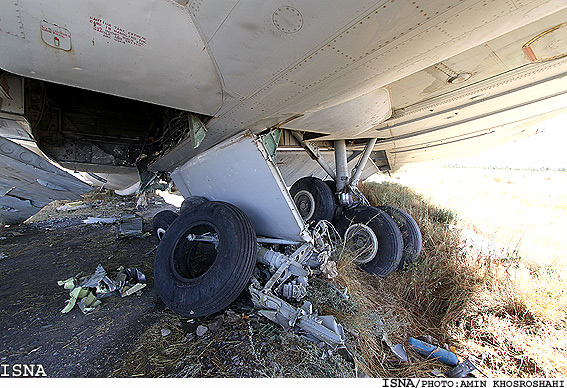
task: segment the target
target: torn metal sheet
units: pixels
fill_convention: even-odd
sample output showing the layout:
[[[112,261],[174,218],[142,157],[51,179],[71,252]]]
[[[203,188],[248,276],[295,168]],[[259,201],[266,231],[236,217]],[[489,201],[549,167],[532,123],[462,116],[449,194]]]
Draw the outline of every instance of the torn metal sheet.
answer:
[[[221,201],[228,202],[236,206],[248,216],[253,224],[256,232],[261,236],[301,242],[310,240],[311,238],[280,173],[261,140],[249,131],[243,132],[203,152],[176,169],[170,174],[177,187],[184,197],[201,196],[213,201]]]
[[[55,200],[70,200],[79,199],[79,195],[90,191],[92,187],[52,164],[47,159],[12,141],[0,136],[0,223],[10,224],[24,221],[39,211],[42,207]]]
[[[130,268],[126,269],[122,266],[118,268],[118,273],[114,281],[109,278],[103,267],[99,264],[93,274],[88,276],[82,272],[71,278],[64,280],[58,281],[58,285],[70,291],[70,297],[66,305],[60,312],[66,313],[72,310],[76,305],[85,315],[91,312],[102,303],[101,299],[114,295],[119,294],[123,297],[138,293],[146,286],[146,278],[142,271],[137,268]]]
[[[132,237],[142,237],[143,222],[143,218],[135,214],[129,214],[127,215],[123,215],[118,221],[115,229],[117,238]]]

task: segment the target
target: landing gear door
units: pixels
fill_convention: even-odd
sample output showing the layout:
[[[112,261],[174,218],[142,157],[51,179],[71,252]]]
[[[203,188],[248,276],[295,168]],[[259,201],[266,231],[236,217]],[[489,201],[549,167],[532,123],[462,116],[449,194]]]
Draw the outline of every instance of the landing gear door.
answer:
[[[212,201],[222,201],[230,203],[241,209],[251,220],[258,235],[296,241],[307,241],[311,239],[281,175],[262,141],[249,131],[245,131],[192,158],[172,172],[171,176],[183,196],[202,196]]]

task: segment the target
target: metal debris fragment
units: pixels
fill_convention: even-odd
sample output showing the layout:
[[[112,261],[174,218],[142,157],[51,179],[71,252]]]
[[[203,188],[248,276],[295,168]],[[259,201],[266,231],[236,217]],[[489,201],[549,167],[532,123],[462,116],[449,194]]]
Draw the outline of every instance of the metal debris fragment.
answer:
[[[200,325],[196,328],[196,334],[198,337],[202,337],[208,330],[208,328],[206,326]]]
[[[70,211],[88,207],[87,206],[87,205],[82,202],[84,201],[78,201],[74,202],[70,202],[56,208],[57,211]]]
[[[448,365],[454,366],[458,365],[459,361],[456,355],[452,352],[447,350],[419,340],[415,338],[408,338],[407,342],[411,345],[412,349],[424,356],[431,359],[436,359]]]
[[[143,221],[142,217],[135,214],[128,214],[122,216],[117,222],[115,229],[117,238],[132,237],[142,237]]]
[[[114,218],[110,218],[92,217],[88,217],[88,218],[82,221],[85,224],[96,224],[94,223],[103,224],[112,224],[116,222],[116,219]]]
[[[302,244],[290,256],[264,248],[258,248],[258,262],[266,266],[271,275],[267,282],[262,286],[257,278],[253,277],[252,282],[249,288],[254,305],[260,309],[260,314],[281,326],[286,330],[294,329],[295,332],[312,341],[326,343],[334,349],[343,348],[345,339],[343,327],[336,322],[333,316],[320,316],[313,310],[310,302],[305,301],[301,307],[295,307],[281,298],[298,302],[306,296],[307,279],[312,273],[310,266],[314,263],[324,264],[328,260],[329,244],[321,239],[319,242]]]
[[[70,291],[70,298],[61,312],[66,313],[72,310],[76,304],[85,315],[91,312],[102,303],[101,299],[118,293],[123,297],[137,293],[146,286],[146,280],[144,274],[139,269],[135,268],[124,269],[124,267],[119,267],[117,276],[114,281],[106,276],[106,272],[103,267],[99,264],[93,274],[89,276],[82,272],[71,278],[62,281],[58,281],[58,285]]]

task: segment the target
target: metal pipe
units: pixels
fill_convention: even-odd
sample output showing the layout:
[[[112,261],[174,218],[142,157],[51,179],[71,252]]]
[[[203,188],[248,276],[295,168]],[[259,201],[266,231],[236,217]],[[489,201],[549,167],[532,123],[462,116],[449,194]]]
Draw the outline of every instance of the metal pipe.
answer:
[[[291,130],[291,134],[307,152],[311,158],[317,162],[330,177],[334,180],[335,178],[335,173],[326,161],[320,156],[318,152],[314,152],[306,142],[295,132]]]
[[[335,155],[336,179],[335,178],[337,192],[342,191],[349,182],[348,165],[346,150],[346,140],[334,140]]]
[[[373,139],[369,139],[365,146],[364,152],[359,161],[356,167],[355,172],[352,177],[350,183],[352,186],[356,186],[364,169],[377,140],[376,138],[371,138]]]

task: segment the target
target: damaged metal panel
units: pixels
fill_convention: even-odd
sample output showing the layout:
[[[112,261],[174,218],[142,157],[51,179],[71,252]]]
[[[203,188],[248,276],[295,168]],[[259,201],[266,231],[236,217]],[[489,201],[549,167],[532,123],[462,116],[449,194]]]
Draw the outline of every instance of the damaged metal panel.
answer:
[[[222,201],[234,204],[250,218],[258,235],[298,241],[309,241],[309,235],[281,176],[276,166],[272,161],[262,141],[249,131],[245,131],[200,154],[172,172],[171,176],[183,196],[201,196],[214,201]]]
[[[0,223],[15,223],[23,221],[40,210],[44,206],[54,200],[65,200],[78,199],[79,195],[91,190],[93,188],[53,165],[46,159],[15,143],[0,136]]]

